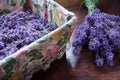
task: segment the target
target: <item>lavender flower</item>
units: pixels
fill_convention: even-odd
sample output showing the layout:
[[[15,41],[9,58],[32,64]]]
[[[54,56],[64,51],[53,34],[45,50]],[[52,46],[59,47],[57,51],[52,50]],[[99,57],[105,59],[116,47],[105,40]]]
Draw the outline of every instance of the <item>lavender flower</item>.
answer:
[[[30,11],[22,12],[24,11],[14,11],[11,13],[0,16],[0,32],[1,30],[0,35],[0,60],[7,56],[11,55],[12,54],[17,51],[17,50],[22,48],[24,46],[28,45],[39,38],[40,38],[51,31],[55,30],[57,27],[57,26],[51,23],[47,23],[49,22],[45,19],[43,18],[41,18],[35,14]]]
[[[88,46],[88,49],[93,51],[96,52],[95,62],[97,66],[102,66],[104,61],[106,62],[106,65],[111,66],[115,65],[113,60],[114,54],[112,52],[117,49],[117,50],[120,54],[120,16],[110,15],[102,12],[98,9],[96,9],[92,15],[88,14],[85,18],[84,22],[78,27],[75,33],[75,37],[72,43],[72,47],[74,47],[73,50],[73,54],[76,55],[76,54],[79,55],[81,50],[82,50],[82,47],[87,46]]]

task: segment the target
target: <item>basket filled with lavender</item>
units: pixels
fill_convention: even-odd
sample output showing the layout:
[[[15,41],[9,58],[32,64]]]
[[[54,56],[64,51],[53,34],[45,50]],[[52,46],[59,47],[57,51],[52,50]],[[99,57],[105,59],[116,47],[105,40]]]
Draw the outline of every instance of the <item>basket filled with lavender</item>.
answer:
[[[27,80],[31,78],[32,74],[40,69],[47,70],[45,69],[49,68],[51,62],[53,62],[56,58],[60,59],[64,53],[63,50],[64,45],[68,42],[71,35],[74,29],[74,22],[76,18],[72,12],[70,12],[54,1],[52,0],[8,0],[10,1],[3,0],[5,1],[0,1],[0,49],[0,79],[3,80],[15,80],[19,79],[22,80],[26,79]],[[23,7],[27,5],[27,9]]]

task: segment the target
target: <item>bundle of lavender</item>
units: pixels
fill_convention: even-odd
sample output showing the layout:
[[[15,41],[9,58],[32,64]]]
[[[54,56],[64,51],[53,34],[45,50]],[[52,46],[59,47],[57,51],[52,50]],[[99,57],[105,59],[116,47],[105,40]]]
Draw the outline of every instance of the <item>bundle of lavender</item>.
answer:
[[[114,59],[114,52],[112,51],[116,50],[119,54],[120,52],[120,16],[113,15],[107,14],[103,12],[102,12],[96,7],[99,2],[97,1],[99,0],[85,0],[85,4],[88,9],[88,14],[85,18],[83,22],[77,29],[72,36],[70,40],[70,45],[69,43],[67,44],[66,57],[67,60],[73,68],[76,66],[78,59],[83,48],[83,46],[87,46],[89,50],[94,51],[96,53],[95,56],[95,62],[98,67],[105,65],[109,66],[113,66],[114,64],[113,57]],[[68,46],[70,46],[69,48],[68,50]]]

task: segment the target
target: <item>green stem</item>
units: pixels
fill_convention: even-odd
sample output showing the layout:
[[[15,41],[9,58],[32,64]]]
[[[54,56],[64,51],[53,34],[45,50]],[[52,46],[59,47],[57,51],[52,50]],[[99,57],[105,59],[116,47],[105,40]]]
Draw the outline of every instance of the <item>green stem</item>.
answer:
[[[85,0],[85,4],[88,9],[88,13],[91,14],[92,14],[97,7],[97,5],[99,2],[99,0]]]
[[[85,2],[86,1],[84,1],[80,4],[79,9],[80,11],[81,7]]]

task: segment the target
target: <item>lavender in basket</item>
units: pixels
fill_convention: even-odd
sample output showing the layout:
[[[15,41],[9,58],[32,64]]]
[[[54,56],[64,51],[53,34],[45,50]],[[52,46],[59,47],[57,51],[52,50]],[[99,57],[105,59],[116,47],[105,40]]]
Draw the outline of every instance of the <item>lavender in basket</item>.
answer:
[[[0,16],[0,60],[1,60],[7,56],[8,56],[12,54],[21,48],[27,45],[28,45],[39,38],[45,35],[51,31],[52,31],[58,27],[56,25],[52,23],[48,23],[47,19],[41,18],[35,14],[30,11],[22,12],[24,11],[14,11],[12,12],[11,13]]]

